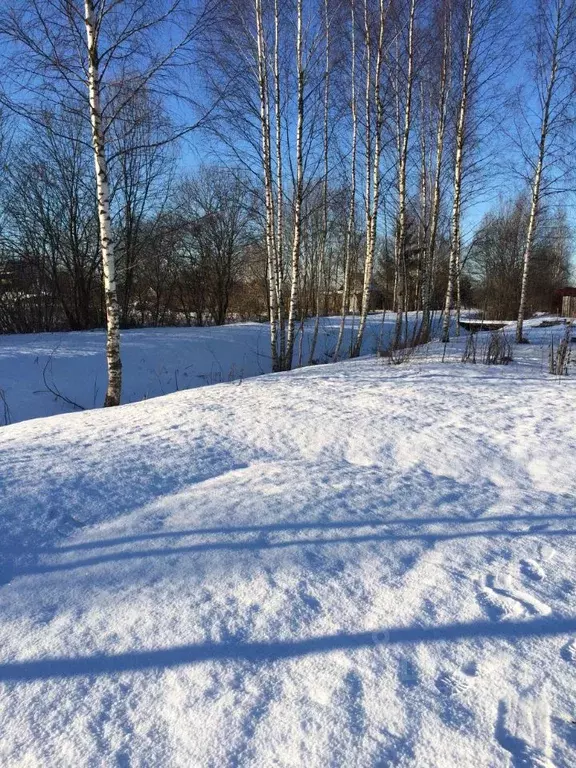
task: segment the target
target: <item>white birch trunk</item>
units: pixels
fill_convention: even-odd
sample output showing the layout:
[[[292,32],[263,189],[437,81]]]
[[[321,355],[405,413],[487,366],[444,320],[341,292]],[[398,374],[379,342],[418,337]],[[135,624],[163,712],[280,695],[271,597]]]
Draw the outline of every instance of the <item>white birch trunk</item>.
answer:
[[[461,304],[461,281],[462,267],[461,252],[459,247],[456,256],[456,329],[455,333],[458,338],[460,335]]]
[[[260,107],[260,116],[263,172],[265,197],[267,264],[269,300],[270,335],[272,370],[277,371],[281,369],[281,363],[278,353],[278,330],[277,267],[277,254],[275,238],[274,204],[273,199],[273,183],[271,159],[270,115],[269,108],[267,62],[263,23],[262,0],[255,0],[255,9],[258,83]]]
[[[328,224],[329,164],[329,131],[330,65],[330,29],[329,0],[324,0],[325,55],[324,84],[323,146],[324,164],[323,195],[322,232],[321,246],[317,268],[316,295],[316,308],[314,328],[309,350],[308,363],[310,366],[313,362],[318,336],[322,286],[323,266],[327,258]]]
[[[531,203],[530,212],[523,258],[523,269],[521,287],[521,295],[518,314],[516,332],[516,343],[521,343],[524,341],[523,332],[523,324],[525,315],[528,280],[530,261],[537,219],[539,200],[539,192],[542,167],[539,160],[535,174],[532,187]]]
[[[379,26],[373,90],[371,84],[371,48],[370,29],[366,1],[364,15],[365,29],[367,73],[366,82],[366,204],[366,253],[364,269],[362,299],[357,335],[352,348],[351,357],[356,357],[360,354],[367,317],[375,256],[377,223],[379,203],[381,146],[381,138],[383,122],[383,106],[380,91],[380,83],[382,66],[385,17],[384,0],[380,0]],[[371,123],[370,118],[372,89],[376,106],[374,133],[374,150],[371,158]]]
[[[443,46],[440,79],[440,98],[436,138],[436,148],[434,174],[434,181],[432,195],[430,228],[426,266],[426,273],[423,286],[423,311],[421,339],[425,342],[430,338],[430,305],[433,287],[433,279],[435,268],[436,245],[440,213],[441,191],[441,177],[443,161],[449,85],[451,38],[451,15],[449,7],[444,19]]]
[[[292,366],[295,324],[299,278],[300,251],[301,237],[301,215],[303,188],[303,132],[304,110],[304,73],[302,52],[303,32],[302,7],[302,0],[297,0],[297,25],[296,48],[297,83],[297,114],[296,137],[296,185],[294,199],[294,223],[291,262],[291,285],[287,328],[286,351],[283,369],[289,370]]]
[[[427,254],[429,218],[429,204],[428,151],[426,125],[424,118],[426,103],[425,84],[421,84],[421,108],[420,148],[421,160],[420,183],[420,221],[418,231],[418,257],[417,276],[414,301],[417,312],[417,320],[415,324],[412,339],[420,341],[422,328],[418,324],[420,309],[423,309],[425,290]]]
[[[274,101],[275,123],[276,157],[276,238],[275,273],[277,302],[277,318],[279,334],[279,360],[284,360],[286,343],[285,334],[284,297],[284,203],[281,109],[280,52],[279,5],[279,0],[274,0]]]
[[[453,200],[448,278],[447,288],[445,298],[442,331],[442,342],[449,342],[451,311],[460,244],[460,229],[461,207],[463,161],[464,151],[465,128],[468,100],[468,88],[471,57],[474,36],[475,10],[475,0],[469,0],[467,19],[466,39],[462,77],[462,85],[456,133],[456,154],[455,159]]]
[[[395,349],[400,345],[402,326],[403,312],[407,311],[406,259],[405,250],[406,218],[406,185],[408,148],[411,126],[411,112],[413,77],[415,0],[411,0],[409,14],[408,43],[408,61],[404,115],[402,134],[400,145],[398,180],[398,227],[397,244],[398,252],[397,256],[398,274],[398,308],[395,332],[394,345]]]
[[[516,332],[516,342],[521,344],[524,340],[523,335],[523,325],[526,308],[529,271],[532,251],[540,202],[542,174],[544,165],[549,128],[552,103],[558,75],[558,56],[559,42],[562,24],[562,12],[564,5],[564,0],[556,0],[556,13],[550,70],[543,109],[537,162],[532,183],[531,202],[529,220],[524,251],[521,293]]]
[[[356,39],[355,28],[356,24],[355,13],[355,0],[351,0],[351,106],[352,128],[350,204],[345,239],[344,269],[342,295],[341,317],[338,336],[334,353],[334,361],[338,360],[343,339],[346,319],[349,307],[350,279],[351,253],[351,244],[355,228],[356,196],[356,177],[358,122],[356,95]]]
[[[120,313],[117,294],[114,253],[110,206],[109,182],[100,99],[100,79],[97,31],[93,0],[85,0],[84,5],[88,55],[88,84],[91,127],[96,176],[97,202],[101,248],[107,328],[106,347],[108,383],[104,406],[115,406],[120,404],[122,383],[122,366],[120,352]]]

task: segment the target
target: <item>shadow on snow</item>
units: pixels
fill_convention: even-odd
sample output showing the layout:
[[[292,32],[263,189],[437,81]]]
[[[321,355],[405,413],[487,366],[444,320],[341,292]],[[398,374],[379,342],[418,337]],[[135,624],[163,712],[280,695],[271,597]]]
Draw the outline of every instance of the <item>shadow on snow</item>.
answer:
[[[554,636],[576,631],[576,618],[548,618],[522,622],[476,622],[427,627],[393,627],[358,633],[341,633],[300,640],[220,644],[191,644],[162,649],[127,652],[115,655],[99,655],[70,658],[49,658],[31,661],[6,663],[0,665],[0,682],[18,682],[100,675],[168,668],[205,662],[232,661],[271,662],[342,650],[347,651],[407,643],[435,643],[484,638],[516,640],[521,638]]]

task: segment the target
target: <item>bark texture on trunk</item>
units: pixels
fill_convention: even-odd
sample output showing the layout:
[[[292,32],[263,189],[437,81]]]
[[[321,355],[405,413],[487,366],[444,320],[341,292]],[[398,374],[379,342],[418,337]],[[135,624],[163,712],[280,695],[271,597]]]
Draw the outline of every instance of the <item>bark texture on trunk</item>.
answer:
[[[445,297],[442,330],[442,341],[445,343],[449,341],[451,312],[455,282],[459,260],[460,244],[460,230],[463,164],[466,120],[468,101],[469,79],[472,50],[474,38],[475,10],[475,0],[469,0],[466,27],[466,38],[463,67],[461,92],[456,132],[456,150],[454,172],[454,183],[449,262],[447,287]]]
[[[100,98],[100,78],[97,30],[93,0],[85,0],[84,5],[88,55],[88,85],[92,140],[95,164],[98,214],[102,261],[107,326],[106,327],[106,347],[108,382],[104,406],[115,406],[120,404],[122,384],[122,367],[120,351],[120,311],[117,293],[113,239],[111,219],[109,181]]]
[[[364,9],[364,24],[366,63],[367,68],[365,97],[366,117],[366,189],[365,193],[366,219],[366,251],[364,269],[361,308],[357,333],[351,352],[351,357],[358,357],[360,354],[368,313],[375,255],[378,212],[380,199],[380,164],[382,148],[383,109],[382,96],[380,92],[381,70],[382,72],[385,17],[384,0],[380,0],[379,11],[378,38],[373,83],[372,79],[372,52],[371,31],[367,4],[365,0]],[[372,98],[375,104],[374,139],[374,148],[372,152],[371,110]]]
[[[411,116],[414,52],[414,34],[415,0],[411,0],[409,14],[408,41],[408,62],[404,111],[404,117],[399,144],[398,195],[398,226],[396,244],[397,292],[398,298],[397,315],[395,328],[394,347],[399,348],[401,340],[403,312],[407,312],[407,287],[405,242],[406,236],[406,188],[408,149],[411,126]]]
[[[297,70],[297,114],[296,137],[296,185],[294,195],[294,211],[293,236],[291,260],[291,285],[287,329],[286,350],[283,368],[288,371],[292,366],[295,327],[299,282],[300,253],[302,221],[303,173],[303,135],[304,113],[304,84],[305,78],[302,49],[303,37],[302,0],[297,0],[296,64]]]
[[[441,190],[441,177],[443,161],[449,87],[450,81],[451,49],[451,11],[448,3],[444,18],[442,60],[440,78],[440,95],[437,127],[436,132],[436,143],[433,186],[430,219],[430,227],[423,284],[423,313],[422,320],[421,341],[425,342],[429,340],[431,329],[431,301],[433,289],[433,279],[435,268],[437,238],[440,214]]]
[[[315,320],[308,358],[309,366],[313,363],[318,336],[321,305],[322,279],[324,268],[328,254],[329,207],[328,203],[329,187],[329,144],[330,82],[330,29],[329,0],[324,0],[325,63],[324,76],[323,140],[324,170],[323,184],[321,245],[316,277],[316,297]]]
[[[273,179],[271,159],[271,139],[266,46],[265,42],[262,0],[254,0],[255,21],[256,25],[257,69],[259,98],[262,162],[264,182],[266,224],[265,222],[270,330],[270,337],[272,368],[274,372],[281,370],[281,361],[278,348],[278,281],[277,245],[275,234],[275,220]]]
[[[550,120],[553,98],[558,76],[559,64],[558,60],[560,36],[562,27],[562,13],[564,5],[564,0],[556,0],[555,25],[553,29],[553,36],[549,77],[546,89],[542,115],[537,161],[532,182],[530,213],[523,258],[523,270],[521,286],[521,292],[516,331],[516,342],[521,344],[524,340],[523,335],[523,326],[526,310],[529,270],[540,202],[542,176],[550,125]]]
[[[279,0],[274,0],[274,64],[273,68],[274,88],[274,101],[276,165],[276,236],[275,273],[276,295],[279,357],[281,366],[285,353],[284,277],[284,198],[283,175],[283,163],[281,113],[281,86],[280,63],[280,19]]]
[[[358,121],[356,97],[356,38],[355,29],[356,25],[355,0],[351,0],[351,97],[350,104],[351,108],[352,128],[350,196],[349,211],[345,237],[344,268],[342,294],[341,316],[338,336],[334,353],[334,360],[337,361],[339,357],[344,334],[346,317],[349,309],[351,255],[352,240],[355,228],[356,198],[356,174],[358,130]]]

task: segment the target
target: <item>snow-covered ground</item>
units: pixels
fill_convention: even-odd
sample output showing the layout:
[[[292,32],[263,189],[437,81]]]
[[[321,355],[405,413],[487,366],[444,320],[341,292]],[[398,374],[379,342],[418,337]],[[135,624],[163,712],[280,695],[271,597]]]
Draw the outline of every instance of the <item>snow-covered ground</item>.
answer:
[[[566,768],[576,765],[576,420],[576,377],[553,379],[543,366],[550,329],[529,331],[533,344],[514,348],[516,361],[505,367],[459,364],[463,341],[450,344],[445,364],[440,346],[432,346],[398,367],[374,358],[315,367],[180,392],[123,407],[29,421],[0,428],[0,762],[1,766],[202,766],[366,766]]]
[[[122,403],[128,403],[209,384],[240,380],[270,371],[269,331],[266,324],[243,323],[220,327],[194,328],[157,328],[122,331],[123,386]],[[68,412],[97,407],[103,403],[106,387],[105,337],[103,331],[51,333],[0,336],[0,424]],[[369,316],[363,347],[363,354],[373,354],[377,348],[387,346],[393,330],[395,315],[389,313],[384,317],[380,313]],[[340,317],[321,318],[314,361],[321,363],[331,360],[338,336]],[[314,323],[313,319],[305,324],[303,343],[297,338],[294,359],[307,364]],[[358,323],[357,318],[348,317],[341,356],[346,358],[346,349]],[[416,318],[413,313],[410,318],[411,328]]]

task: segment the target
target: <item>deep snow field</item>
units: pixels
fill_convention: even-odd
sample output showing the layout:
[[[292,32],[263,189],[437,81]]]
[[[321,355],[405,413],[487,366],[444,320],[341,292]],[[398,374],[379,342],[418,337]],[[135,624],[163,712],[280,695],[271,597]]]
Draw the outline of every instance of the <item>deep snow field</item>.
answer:
[[[450,343],[444,364],[440,345],[431,345],[400,366],[375,357],[197,388],[125,406],[31,420],[0,428],[0,766],[97,767],[358,766],[571,768],[576,762],[576,375],[557,380],[545,371],[546,345],[553,330],[529,330],[530,344],[514,348],[515,360],[507,366],[461,365],[463,340]],[[177,332],[131,332],[164,350],[177,345]],[[25,410],[34,399],[25,394],[13,403],[16,419],[39,415]],[[20,390],[31,392],[35,385],[23,377]],[[2,355],[11,345],[8,337],[1,339]]]
[[[201,328],[192,327],[148,328],[122,331],[123,386],[122,403],[130,403],[178,391],[221,382],[238,381],[271,371],[269,325],[256,323],[241,323],[233,325]],[[0,425],[40,417],[102,406],[106,390],[105,336],[103,331],[0,335]],[[388,346],[396,315],[376,313],[369,316],[363,346],[363,354],[374,354],[378,348]],[[324,317],[320,322],[314,362],[323,363],[331,359],[337,341],[340,317]],[[301,355],[303,365],[308,363],[314,320],[305,323],[302,344],[299,331],[296,341],[294,358],[296,365]],[[357,318],[348,317],[340,358],[345,358],[358,323]],[[412,329],[415,315],[411,314],[409,321]]]

